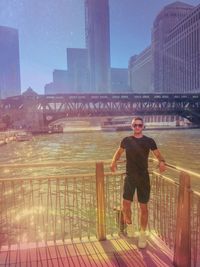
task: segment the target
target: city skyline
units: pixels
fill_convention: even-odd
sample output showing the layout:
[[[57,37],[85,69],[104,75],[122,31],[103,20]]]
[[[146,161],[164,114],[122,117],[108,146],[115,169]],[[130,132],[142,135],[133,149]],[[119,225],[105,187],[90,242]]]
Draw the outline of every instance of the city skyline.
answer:
[[[44,85],[52,81],[52,74],[55,69],[67,70],[66,48],[85,48],[85,33],[84,0],[78,0],[74,1],[68,0],[63,0],[58,3],[54,0],[38,2],[21,0],[20,1],[10,0],[11,1],[1,0],[0,7],[0,25],[16,28],[19,32],[20,54],[21,82],[23,93],[30,85],[37,93],[44,94]],[[123,5],[121,0],[110,0],[110,15],[111,67],[115,67],[123,68],[128,66],[128,61],[130,57],[141,52],[146,47],[151,43],[151,31],[154,19],[161,9],[166,5],[175,1],[164,0],[160,1],[154,0],[147,12],[146,1],[140,1],[124,0]],[[182,1],[195,6],[200,2],[195,0]]]

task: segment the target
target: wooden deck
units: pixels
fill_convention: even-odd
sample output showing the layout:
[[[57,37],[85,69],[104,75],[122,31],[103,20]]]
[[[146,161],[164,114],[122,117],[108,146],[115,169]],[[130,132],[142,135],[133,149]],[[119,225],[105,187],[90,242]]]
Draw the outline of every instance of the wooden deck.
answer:
[[[73,242],[70,240],[66,241],[64,245],[63,242],[49,243],[45,246],[42,244],[34,245],[36,244],[23,245],[20,247],[12,246],[9,250],[5,247],[1,247],[0,256],[0,266],[3,267],[9,266],[10,267],[29,267],[27,266],[34,267],[51,267],[64,266],[75,267],[82,266],[80,267],[100,266],[137,267],[168,267],[173,266],[172,261],[172,253],[158,237],[152,235],[148,239],[148,245],[146,249],[137,249],[137,239],[128,238],[116,236],[117,237],[108,237],[107,240],[100,242],[95,239],[75,240]]]

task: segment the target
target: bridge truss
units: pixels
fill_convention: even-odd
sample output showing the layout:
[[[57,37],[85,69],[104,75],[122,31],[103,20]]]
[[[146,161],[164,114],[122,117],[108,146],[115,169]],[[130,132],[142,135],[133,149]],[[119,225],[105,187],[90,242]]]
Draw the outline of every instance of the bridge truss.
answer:
[[[45,123],[49,123],[58,119],[66,117],[77,117],[100,116],[148,115],[179,115],[184,117],[195,123],[200,124],[200,94],[58,94],[56,95],[37,95],[31,102],[35,111],[42,113]],[[1,101],[0,106],[0,112],[18,111],[24,109],[24,96],[11,97]]]

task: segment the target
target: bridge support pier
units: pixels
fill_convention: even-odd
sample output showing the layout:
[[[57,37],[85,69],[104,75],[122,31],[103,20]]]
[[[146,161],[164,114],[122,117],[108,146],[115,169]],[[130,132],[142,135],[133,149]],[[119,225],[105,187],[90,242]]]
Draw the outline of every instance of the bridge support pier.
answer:
[[[23,114],[24,120],[24,125],[26,129],[34,133],[43,132],[44,130],[44,125],[43,114],[42,110],[38,110],[38,96],[30,87],[23,95],[23,110],[24,116]]]

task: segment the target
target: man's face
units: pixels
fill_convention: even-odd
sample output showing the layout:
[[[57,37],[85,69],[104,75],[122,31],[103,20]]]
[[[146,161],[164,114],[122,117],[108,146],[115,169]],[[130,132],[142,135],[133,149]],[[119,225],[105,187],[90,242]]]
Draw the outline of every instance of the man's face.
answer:
[[[142,133],[142,131],[144,127],[143,122],[140,120],[134,120],[132,124],[132,125],[134,132],[134,133],[138,134]]]

